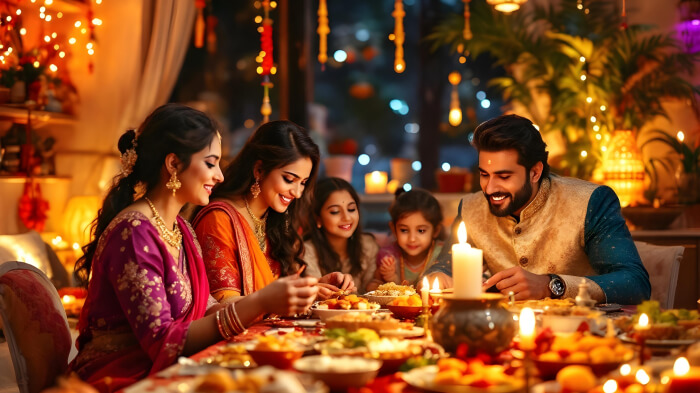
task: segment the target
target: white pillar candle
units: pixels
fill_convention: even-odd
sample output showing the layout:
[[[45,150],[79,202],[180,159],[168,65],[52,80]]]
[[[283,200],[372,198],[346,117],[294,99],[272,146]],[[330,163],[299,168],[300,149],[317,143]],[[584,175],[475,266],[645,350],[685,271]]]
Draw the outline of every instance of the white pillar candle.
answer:
[[[530,351],[535,349],[535,317],[534,312],[530,307],[526,307],[521,310],[519,321],[520,343],[520,349],[524,351]]]
[[[482,292],[483,262],[483,251],[479,249],[473,248],[467,243],[467,234],[464,222],[459,224],[458,233],[458,237],[459,243],[452,245],[452,274],[455,298],[479,298]]]

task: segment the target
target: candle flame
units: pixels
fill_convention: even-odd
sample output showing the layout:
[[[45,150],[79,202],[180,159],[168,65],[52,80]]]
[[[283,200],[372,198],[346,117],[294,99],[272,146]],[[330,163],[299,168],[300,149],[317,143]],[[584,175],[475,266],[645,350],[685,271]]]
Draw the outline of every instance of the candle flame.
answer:
[[[690,366],[688,360],[684,357],[680,357],[674,362],[673,371],[674,375],[677,376],[682,376],[686,375],[689,371],[690,370]]]
[[[428,290],[430,289],[430,285],[428,281],[427,276],[423,278],[422,284],[422,288],[426,290]]]
[[[75,300],[75,296],[69,295],[64,295],[61,300],[62,300],[62,303],[66,304],[71,302]]]
[[[677,135],[677,139],[681,142],[683,142],[685,136],[683,131],[678,131]]]
[[[650,378],[648,374],[647,374],[645,370],[640,368],[637,372],[635,376],[636,379],[640,384],[645,385],[649,383],[650,382]]]
[[[603,391],[606,393],[613,393],[617,391],[618,387],[617,383],[615,380],[609,379],[611,380],[606,381],[603,386]]]
[[[520,332],[521,336],[530,336],[534,335],[535,327],[535,317],[533,309],[529,308],[530,307],[526,307],[521,310],[519,321],[520,325]]]
[[[431,292],[435,293],[439,293],[441,292],[438,278],[436,277],[435,276],[432,287]]]
[[[459,225],[457,233],[458,240],[460,244],[463,244],[467,242],[467,232],[466,227],[463,221],[462,221]]]
[[[647,315],[648,314],[642,313],[639,318],[639,320],[638,325],[641,327],[647,327],[649,324],[649,319]]]
[[[631,372],[631,366],[628,364],[623,364],[620,368],[620,374],[623,376],[628,376]]]
[[[381,180],[381,175],[379,171],[373,171],[371,174],[371,178],[373,182],[380,182]]]

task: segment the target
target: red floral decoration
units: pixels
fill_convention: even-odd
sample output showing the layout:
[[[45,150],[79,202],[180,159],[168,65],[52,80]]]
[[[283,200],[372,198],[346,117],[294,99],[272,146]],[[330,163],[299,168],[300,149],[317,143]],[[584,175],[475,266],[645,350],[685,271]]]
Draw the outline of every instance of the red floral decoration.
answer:
[[[43,199],[40,186],[37,182],[36,185],[30,177],[25,184],[23,194],[20,198],[18,206],[18,212],[21,222],[29,229],[40,232],[44,229],[46,221],[48,217],[49,203],[47,200]]]

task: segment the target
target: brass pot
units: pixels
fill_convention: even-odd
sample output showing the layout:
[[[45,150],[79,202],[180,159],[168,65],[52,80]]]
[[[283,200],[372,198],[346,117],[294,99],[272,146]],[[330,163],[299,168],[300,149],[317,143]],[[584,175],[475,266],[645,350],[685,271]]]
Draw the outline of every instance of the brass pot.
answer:
[[[476,299],[458,299],[451,296],[443,296],[441,308],[433,317],[431,321],[431,329],[434,341],[443,346],[446,351],[456,354],[459,346],[466,343],[467,356],[474,356],[480,353],[495,355],[508,348],[516,332],[516,326],[512,314],[500,304],[505,297],[499,294],[485,293]]]

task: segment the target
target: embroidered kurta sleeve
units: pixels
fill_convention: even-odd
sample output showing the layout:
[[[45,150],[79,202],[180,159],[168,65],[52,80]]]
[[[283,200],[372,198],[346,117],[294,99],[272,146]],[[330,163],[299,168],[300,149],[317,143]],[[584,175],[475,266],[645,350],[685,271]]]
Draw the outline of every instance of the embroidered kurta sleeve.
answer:
[[[584,236],[585,250],[591,265],[598,275],[587,278],[598,284],[606,294],[606,302],[624,304],[638,304],[642,301],[650,298],[651,289],[648,274],[642,263],[639,255],[621,212],[619,200],[613,190],[606,186],[601,186],[594,191],[590,199],[586,216]]]
[[[195,232],[202,248],[203,258],[206,269],[212,295],[219,301],[228,296],[240,296],[242,290],[237,251],[238,242],[234,237],[231,221],[227,214],[220,210],[212,210],[202,217],[195,228]]]
[[[109,248],[104,250],[104,261],[109,280],[121,308],[129,324],[141,347],[153,361],[156,370],[175,362],[182,350],[190,322],[178,321],[173,314],[178,311],[171,308],[164,283],[166,269],[177,268],[174,259],[168,254],[164,244],[159,240],[157,230],[149,223],[134,219],[118,233],[114,234]]]

